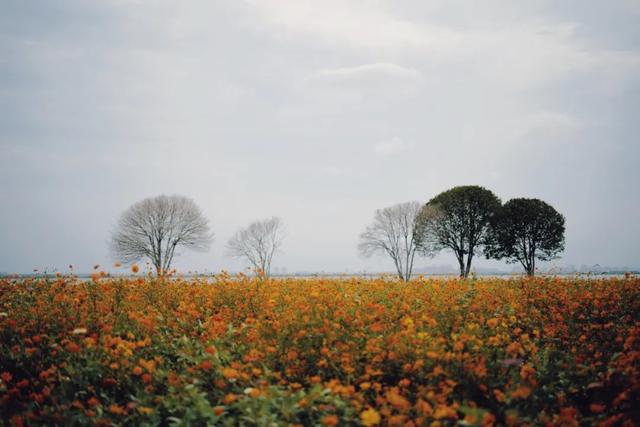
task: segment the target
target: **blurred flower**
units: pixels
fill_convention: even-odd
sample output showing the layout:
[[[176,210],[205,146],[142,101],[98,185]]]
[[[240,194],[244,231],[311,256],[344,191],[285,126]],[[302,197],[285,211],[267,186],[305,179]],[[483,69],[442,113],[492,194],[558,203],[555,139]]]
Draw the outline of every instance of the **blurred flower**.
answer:
[[[361,413],[360,417],[361,419],[362,425],[367,426],[371,426],[380,424],[381,419],[380,415],[374,408],[369,408]]]

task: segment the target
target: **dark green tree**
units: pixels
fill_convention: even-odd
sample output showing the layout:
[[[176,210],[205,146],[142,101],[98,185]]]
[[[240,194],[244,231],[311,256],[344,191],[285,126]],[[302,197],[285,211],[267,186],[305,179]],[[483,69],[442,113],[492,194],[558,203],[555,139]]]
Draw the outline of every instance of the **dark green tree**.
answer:
[[[556,258],[558,254],[564,250],[565,217],[552,207],[540,199],[516,198],[508,201],[501,209],[492,222],[492,241],[486,248],[485,253],[488,258],[505,259],[509,263],[520,262],[529,276],[534,276],[536,265],[536,260],[546,261]]]
[[[467,277],[470,271],[473,257],[490,241],[491,222],[501,207],[501,201],[492,191],[479,186],[459,186],[441,193],[429,201],[423,208],[418,221],[418,237],[419,245],[422,250],[433,252],[443,249],[449,249],[453,251],[459,264],[460,276]]]

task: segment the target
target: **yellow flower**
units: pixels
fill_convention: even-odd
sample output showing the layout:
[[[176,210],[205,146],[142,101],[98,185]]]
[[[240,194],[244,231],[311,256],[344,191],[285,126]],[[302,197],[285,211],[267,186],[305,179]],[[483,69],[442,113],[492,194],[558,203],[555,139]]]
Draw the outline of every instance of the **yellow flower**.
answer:
[[[381,419],[379,414],[375,409],[371,408],[369,408],[361,413],[360,418],[361,416],[361,421],[364,426],[370,426],[377,425],[380,423]]]
[[[406,315],[402,321],[402,325],[406,328],[411,330],[414,326],[414,322],[412,318]]]

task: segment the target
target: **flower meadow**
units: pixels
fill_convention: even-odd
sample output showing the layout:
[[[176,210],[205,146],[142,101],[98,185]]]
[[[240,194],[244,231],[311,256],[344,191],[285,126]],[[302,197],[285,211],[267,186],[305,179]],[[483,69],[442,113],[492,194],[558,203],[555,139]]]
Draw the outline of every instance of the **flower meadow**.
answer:
[[[498,279],[418,278],[406,283],[390,279],[318,278],[265,279],[222,274],[212,278],[113,278],[97,274],[85,281],[72,277],[0,279],[0,417],[6,425],[428,425],[603,425],[636,425],[640,417],[640,279],[633,276],[607,279],[546,277]]]

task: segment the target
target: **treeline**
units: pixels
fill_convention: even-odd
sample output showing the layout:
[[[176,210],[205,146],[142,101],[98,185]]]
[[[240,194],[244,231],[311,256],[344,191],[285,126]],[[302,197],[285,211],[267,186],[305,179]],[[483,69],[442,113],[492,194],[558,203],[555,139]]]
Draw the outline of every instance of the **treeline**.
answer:
[[[360,236],[359,250],[365,256],[382,253],[388,255],[393,261],[400,279],[408,281],[411,277],[416,256],[433,256],[442,250],[450,250],[456,257],[461,278],[470,274],[473,258],[483,254],[487,259],[503,259],[508,263],[520,263],[528,275],[534,275],[536,268],[536,260],[547,261],[556,258],[564,249],[565,217],[543,200],[531,198],[514,198],[503,204],[493,192],[480,186],[459,186],[443,192],[434,197],[425,204],[418,202],[407,202],[377,210],[374,215],[374,220]]]
[[[477,186],[459,186],[441,193],[425,204],[418,202],[403,203],[377,210],[373,221],[360,236],[359,250],[366,256],[380,253],[388,255],[394,262],[398,276],[407,282],[411,277],[416,256],[433,256],[441,250],[451,250],[459,263],[460,277],[469,276],[473,258],[481,254],[489,258],[521,263],[528,275],[534,275],[536,260],[551,260],[564,249],[564,217],[548,204],[538,199],[513,198],[503,205],[498,197],[487,189]],[[163,195],[136,202],[122,214],[111,236],[111,251],[115,261],[133,264],[145,258],[154,266],[159,276],[171,272],[171,265],[179,247],[195,250],[207,250],[213,239],[208,220],[193,200],[179,195],[168,196]],[[282,221],[276,217],[252,223],[236,232],[227,243],[227,255],[243,259],[260,275],[269,276],[273,256],[280,247],[284,238]]]
[[[214,236],[210,229],[208,220],[193,200],[180,195],[160,196],[144,199],[134,204],[122,213],[111,237],[110,246],[112,256],[119,263],[132,264],[137,270],[136,262],[146,258],[153,266],[158,277],[172,272],[171,265],[178,247],[205,252],[209,248]],[[232,257],[241,258],[248,262],[256,273],[265,276],[269,276],[273,257],[279,248],[284,237],[282,221],[276,217],[256,221],[237,231],[227,242],[227,254]]]

